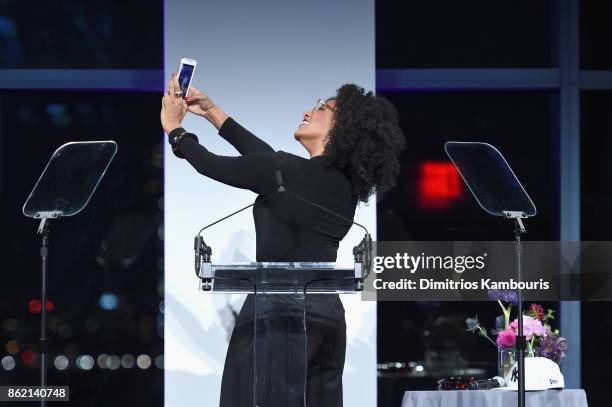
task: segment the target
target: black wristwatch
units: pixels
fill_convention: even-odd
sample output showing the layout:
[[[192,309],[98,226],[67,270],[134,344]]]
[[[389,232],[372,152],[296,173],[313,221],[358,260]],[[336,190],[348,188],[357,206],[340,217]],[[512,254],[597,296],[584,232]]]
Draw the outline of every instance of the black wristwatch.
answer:
[[[171,146],[173,152],[176,156],[180,158],[184,158],[179,149],[179,144],[186,138],[191,138],[197,142],[199,141],[196,135],[188,132],[182,128],[177,128],[169,133],[168,138],[169,143]]]

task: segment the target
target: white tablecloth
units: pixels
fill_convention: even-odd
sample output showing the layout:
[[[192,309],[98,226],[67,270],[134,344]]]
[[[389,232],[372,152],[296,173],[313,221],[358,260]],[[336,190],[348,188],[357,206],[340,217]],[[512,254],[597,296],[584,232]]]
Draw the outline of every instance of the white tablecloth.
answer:
[[[405,391],[401,407],[517,407],[517,391],[495,389],[493,390],[436,391]],[[581,389],[563,389],[558,390],[534,391],[526,392],[526,407],[587,407],[586,393]]]

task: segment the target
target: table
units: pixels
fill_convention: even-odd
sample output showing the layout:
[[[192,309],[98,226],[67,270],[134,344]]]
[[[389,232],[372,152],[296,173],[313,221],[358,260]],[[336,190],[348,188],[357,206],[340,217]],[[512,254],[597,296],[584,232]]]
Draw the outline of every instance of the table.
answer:
[[[517,391],[495,389],[493,390],[435,391],[405,391],[401,407],[517,407]],[[567,389],[555,390],[551,389],[544,391],[526,391],[526,407],[587,407],[586,393],[581,389]]]

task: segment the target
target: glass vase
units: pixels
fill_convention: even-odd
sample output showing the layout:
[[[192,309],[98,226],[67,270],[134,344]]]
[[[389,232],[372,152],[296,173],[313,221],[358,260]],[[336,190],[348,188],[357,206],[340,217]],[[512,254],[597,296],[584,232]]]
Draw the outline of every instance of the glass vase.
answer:
[[[506,348],[498,347],[498,376],[505,378],[508,373],[516,361],[516,355],[517,355],[515,347],[510,348]]]

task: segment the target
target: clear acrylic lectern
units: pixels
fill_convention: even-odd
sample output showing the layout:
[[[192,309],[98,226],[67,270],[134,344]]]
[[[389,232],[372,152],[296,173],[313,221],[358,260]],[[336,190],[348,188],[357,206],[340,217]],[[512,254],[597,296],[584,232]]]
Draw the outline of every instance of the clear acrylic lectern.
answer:
[[[199,275],[201,290],[217,293],[241,293],[254,295],[253,318],[253,367],[252,380],[253,386],[252,405],[257,407],[278,406],[306,406],[308,335],[306,319],[308,299],[317,297],[312,294],[339,294],[354,293],[362,288],[362,263],[356,260],[354,268],[337,269],[335,263],[313,262],[286,262],[280,263],[262,262],[228,265],[214,265],[205,261],[201,263]],[[275,392],[267,379],[276,368],[288,372],[283,381],[284,390]],[[277,346],[289,346],[291,351],[283,353],[287,357],[280,361],[268,356],[275,352]]]

